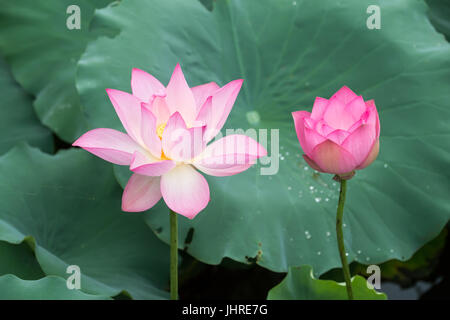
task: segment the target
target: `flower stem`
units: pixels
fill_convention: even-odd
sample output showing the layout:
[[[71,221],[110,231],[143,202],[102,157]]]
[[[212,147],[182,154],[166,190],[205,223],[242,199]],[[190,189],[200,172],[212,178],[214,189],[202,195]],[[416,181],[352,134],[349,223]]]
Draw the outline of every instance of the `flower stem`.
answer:
[[[177,215],[174,211],[170,210],[170,294],[171,300],[178,300],[178,232],[177,219]]]
[[[337,211],[336,225],[337,239],[340,256],[343,269],[343,272],[346,284],[347,292],[349,300],[353,300],[353,294],[351,284],[351,278],[349,268],[347,261],[345,248],[344,243],[343,231],[342,227],[343,221],[343,212],[346,194],[346,180],[342,179],[340,180],[340,184],[341,182],[339,199]]]

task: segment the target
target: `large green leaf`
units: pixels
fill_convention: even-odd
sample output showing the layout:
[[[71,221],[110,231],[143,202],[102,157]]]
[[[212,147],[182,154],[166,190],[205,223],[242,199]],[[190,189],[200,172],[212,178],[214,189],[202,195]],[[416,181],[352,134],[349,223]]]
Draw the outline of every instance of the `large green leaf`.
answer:
[[[429,16],[431,23],[435,26],[436,30],[444,34],[447,40],[450,41],[450,2],[447,0],[427,0],[426,2],[430,8],[429,11]]]
[[[382,280],[387,280],[394,281],[404,287],[411,286],[415,281],[428,278],[436,268],[440,260],[442,252],[446,244],[447,236],[447,230],[445,227],[439,236],[428,243],[419,250],[407,261],[391,260],[380,265]],[[368,275],[365,269],[360,266],[359,272],[364,276],[368,276]],[[341,270],[338,271],[342,274]]]
[[[268,299],[273,300],[347,300],[348,298],[345,283],[340,283],[330,280],[325,280],[315,279],[311,267],[307,266],[290,268],[288,274],[282,282],[270,290],[268,294]],[[354,297],[357,300],[383,300],[387,299],[386,295],[373,289],[369,289],[367,285],[366,279],[360,276],[354,276],[351,280]]]
[[[0,300],[9,299],[71,299],[107,299],[107,296],[100,296],[87,294],[80,290],[69,290],[66,283],[66,279],[60,277],[52,276],[46,277],[38,263],[32,249],[33,243],[32,238],[28,237],[25,241],[19,244],[12,244],[0,240]]]
[[[8,65],[0,55],[0,148],[0,155],[7,151],[13,146],[20,141],[25,141],[46,151],[50,153],[53,149],[53,139],[49,130],[40,124],[34,112],[32,104],[32,100],[14,80],[11,74]]]
[[[88,126],[87,121],[81,111],[79,97],[75,87],[75,76],[76,64],[88,41],[94,37],[89,31],[89,24],[95,8],[103,7],[111,0],[52,0],[46,1],[24,0],[0,0],[0,49],[12,66],[12,71],[16,79],[27,91],[36,95],[34,106],[40,120],[54,131],[64,140],[72,142],[84,132]],[[81,28],[69,30],[66,25],[66,21],[71,15],[72,10],[67,13],[69,5],[76,5],[80,8]]]
[[[45,275],[39,265],[30,246],[25,242],[18,244],[12,244],[4,241],[0,241],[0,275],[13,274],[21,279],[34,280],[41,278]]]
[[[147,227],[139,214],[127,214],[120,211],[121,189],[116,182],[110,165],[81,150],[60,151],[56,156],[50,156],[27,146],[23,145],[12,150],[0,158],[0,239],[12,243],[19,243],[27,238],[34,248],[37,259],[45,274],[66,278],[70,276],[66,272],[68,265],[79,265],[81,272],[81,290],[86,293],[110,296],[115,296],[124,290],[135,298],[167,298],[167,292],[163,291],[167,287],[169,262],[168,246],[159,241]]]
[[[272,0],[250,1],[217,1],[211,13],[197,1],[169,1],[155,0],[145,2],[123,1],[118,7],[101,9],[94,21],[122,32],[113,38],[99,38],[89,44],[78,65],[77,84],[86,112],[95,127],[122,128],[103,88],[113,88],[130,92],[131,67],[142,68],[167,83],[175,64],[180,61],[191,86],[214,80],[221,85],[233,79],[245,78],[244,85],[226,124],[228,128],[280,129],[279,172],[275,175],[261,175],[259,166],[239,175],[225,178],[208,177],[211,191],[211,203],[192,221],[180,217],[180,237],[190,239],[187,252],[203,262],[217,264],[224,256],[239,261],[255,261],[262,266],[277,271],[286,271],[289,266],[308,264],[319,274],[340,265],[334,233],[338,188],[329,175],[315,172],[303,163],[290,112],[301,109],[310,109],[316,96],[329,97],[343,85],[348,85],[367,100],[375,99],[381,117],[381,151],[378,159],[349,182],[344,221],[345,241],[350,259],[366,263],[379,263],[393,258],[406,259],[425,243],[436,236],[450,217],[449,188],[449,112],[450,46],[428,21],[426,5],[421,1],[398,0],[394,1],[280,1]],[[162,202],[148,212],[147,223],[168,243],[169,237],[166,206]],[[366,28],[367,6],[379,4],[382,12],[381,30],[370,30]],[[116,170],[122,183],[126,182],[129,172],[123,167]]]
[[[69,290],[66,285],[66,280],[62,278],[54,276],[50,276],[35,280],[23,280],[13,275],[9,274],[8,275],[0,276],[0,300],[94,300],[104,300],[109,298],[106,296],[101,296],[91,295],[75,289]]]

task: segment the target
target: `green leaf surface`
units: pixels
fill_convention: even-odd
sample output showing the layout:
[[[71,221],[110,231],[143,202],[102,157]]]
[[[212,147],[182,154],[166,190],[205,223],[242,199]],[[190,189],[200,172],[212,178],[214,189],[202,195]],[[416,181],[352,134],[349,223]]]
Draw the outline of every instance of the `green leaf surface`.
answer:
[[[25,242],[18,244],[12,244],[4,241],[0,241],[0,275],[13,274],[18,277],[25,280],[35,280],[44,277],[45,275],[38,263],[30,245]]]
[[[270,300],[348,300],[345,283],[340,283],[330,280],[322,280],[314,278],[312,268],[307,266],[290,268],[288,274],[282,282],[270,290],[267,298]],[[387,300],[386,294],[377,292],[375,289],[369,289],[367,285],[366,279],[360,276],[354,276],[351,280],[354,297],[355,300]]]
[[[426,0],[429,7],[429,17],[430,21],[436,29],[438,31],[442,33],[446,37],[447,41],[450,41],[450,1],[446,0]]]
[[[0,276],[0,300],[105,300],[110,298],[106,296],[98,296],[85,293],[79,290],[73,289],[71,290],[67,288],[65,279],[54,276],[50,276],[35,280],[23,280],[13,275],[10,274],[6,275]]]
[[[47,152],[52,152],[53,148],[53,140],[50,130],[41,125],[34,112],[31,97],[15,82],[8,66],[0,55],[0,149],[0,154],[3,154],[20,141],[27,142],[32,145],[38,147]]]
[[[110,0],[52,0],[46,1],[24,0],[0,0],[0,50],[11,65],[14,76],[25,89],[36,96],[34,106],[39,119],[65,141],[72,142],[84,132],[88,126],[87,121],[81,110],[80,101],[75,85],[75,78],[76,64],[88,41],[94,38],[93,34],[89,32],[89,23],[96,8],[104,7]],[[81,28],[69,30],[66,24],[67,19],[74,13],[66,9],[71,5],[76,5],[80,8]]]
[[[20,243],[25,239],[32,245],[39,263],[45,274],[68,278],[70,274],[66,272],[68,265],[78,265],[81,272],[81,290],[86,293],[109,296],[115,296],[125,290],[135,299],[156,299],[167,298],[167,288],[169,264],[168,246],[161,242],[144,223],[140,214],[123,213],[120,209],[122,192],[113,175],[111,165],[81,150],[60,151],[57,155],[51,156],[43,153],[36,149],[21,144],[0,158],[0,240],[12,243]]]
[[[331,175],[313,172],[302,159],[291,115],[294,110],[311,110],[315,96],[329,97],[345,84],[367,100],[375,99],[381,119],[381,152],[376,161],[349,181],[344,218],[345,243],[351,260],[369,264],[382,262],[394,258],[405,260],[424,244],[436,236],[449,219],[450,144],[449,115],[450,46],[428,21],[426,4],[422,1],[360,1],[262,1],[217,0],[211,13],[197,1],[169,1],[155,0],[144,2],[123,1],[116,7],[99,10],[93,21],[121,32],[114,38],[101,37],[89,44],[78,65],[77,84],[86,113],[94,126],[123,129],[103,88],[112,88],[130,92],[131,68],[136,67],[148,71],[166,84],[176,63],[180,61],[190,86],[212,81],[222,85],[234,79],[245,78],[244,85],[226,124],[227,128],[279,129],[279,156],[276,142],[267,147],[274,163],[279,159],[279,170],[276,175],[260,175],[261,165],[235,176],[221,178],[207,177],[211,191],[211,202],[193,221],[180,217],[180,239],[189,238],[188,253],[205,263],[218,264],[225,256],[243,262],[255,262],[274,271],[287,271],[289,266],[311,265],[318,275],[340,265],[336,242],[335,223],[338,188]],[[168,210],[162,201],[147,214],[147,222],[163,241],[169,242]],[[382,11],[381,30],[369,30],[366,26],[368,5],[379,5]],[[123,186],[129,175],[128,168],[116,168],[116,173]]]
[[[433,272],[439,262],[440,256],[445,246],[447,238],[447,229],[444,229],[439,236],[428,243],[419,250],[407,261],[391,260],[380,265],[382,279],[385,280],[395,281],[403,286],[408,286],[415,282],[414,281],[426,278]],[[362,269],[362,274],[365,274],[364,269]]]

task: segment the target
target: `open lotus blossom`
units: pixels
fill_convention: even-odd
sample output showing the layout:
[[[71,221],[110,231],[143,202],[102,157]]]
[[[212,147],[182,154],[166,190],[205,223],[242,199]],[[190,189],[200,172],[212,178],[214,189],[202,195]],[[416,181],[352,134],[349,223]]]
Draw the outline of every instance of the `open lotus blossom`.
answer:
[[[210,193],[207,181],[196,169],[213,176],[228,176],[242,172],[254,164],[258,158],[267,154],[266,150],[254,140],[244,135],[230,135],[208,144],[221,130],[233,106],[244,80],[234,80],[222,87],[213,82],[190,88],[187,83],[179,65],[177,65],[167,86],[162,85],[155,77],[139,69],[133,69],[131,82],[132,94],[114,89],[106,89],[107,93],[127,134],[116,130],[105,128],[94,129],[81,136],[73,145],[78,146],[107,161],[120,165],[127,165],[133,173],[126,186],[122,198],[122,210],[131,212],[144,211],[154,206],[162,197],[170,209],[191,219],[207,206],[210,199]]]
[[[303,156],[306,162],[314,169],[321,172],[337,174],[344,179],[352,178],[355,170],[363,169],[372,163],[377,157],[379,150],[380,123],[376,107],[373,99],[365,102],[361,96],[357,96],[352,90],[344,86],[328,100],[320,97],[316,98],[311,113],[304,111],[297,111],[292,113],[294,120],[296,132],[301,146],[305,154]]]

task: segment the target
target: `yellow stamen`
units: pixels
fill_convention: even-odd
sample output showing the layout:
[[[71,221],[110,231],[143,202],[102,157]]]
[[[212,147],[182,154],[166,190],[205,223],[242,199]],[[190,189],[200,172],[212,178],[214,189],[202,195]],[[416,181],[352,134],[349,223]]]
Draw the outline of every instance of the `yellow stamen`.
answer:
[[[162,140],[163,133],[166,126],[166,123],[165,123],[158,125],[156,130],[158,137]]]
[[[163,133],[166,126],[166,123],[165,123],[158,125],[156,130],[158,137],[162,140]],[[163,151],[161,151],[161,160],[170,160],[170,158],[169,158],[165,155]]]
[[[161,152],[161,160],[172,160],[166,156],[162,150]]]

